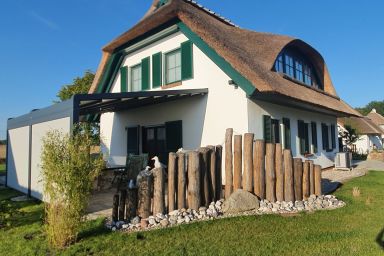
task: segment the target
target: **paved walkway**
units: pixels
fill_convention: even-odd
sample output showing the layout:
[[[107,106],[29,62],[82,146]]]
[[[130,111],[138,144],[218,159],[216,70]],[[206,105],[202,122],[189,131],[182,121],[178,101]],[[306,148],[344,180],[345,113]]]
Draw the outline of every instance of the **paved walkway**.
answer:
[[[333,192],[345,182],[353,178],[357,177],[364,176],[369,170],[384,171],[384,162],[380,161],[372,160],[365,161],[358,161],[354,162],[354,168],[352,171],[336,170],[331,169],[323,172],[322,175],[322,188],[324,194],[328,194]]]

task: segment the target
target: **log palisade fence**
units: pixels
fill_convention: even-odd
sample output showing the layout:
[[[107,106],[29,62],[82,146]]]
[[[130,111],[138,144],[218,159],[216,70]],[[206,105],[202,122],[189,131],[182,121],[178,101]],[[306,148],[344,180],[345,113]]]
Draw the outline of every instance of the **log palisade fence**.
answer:
[[[261,199],[266,199],[271,202],[282,201],[300,201],[309,198],[311,194],[321,195],[321,166],[315,165],[313,161],[309,160],[304,161],[300,158],[293,158],[290,149],[283,149],[281,144],[266,143],[262,140],[254,140],[254,134],[248,133],[241,135],[233,135],[233,129],[227,129],[226,133],[225,146],[225,198],[227,198],[232,194],[234,190],[242,189],[253,193]]]
[[[202,147],[194,151],[169,153],[167,176],[164,169],[158,168],[152,171],[153,175],[142,177],[138,184],[138,188],[122,190],[113,197],[113,210],[112,217],[114,221],[129,219],[136,216],[147,218],[152,214],[170,212],[176,209],[189,208],[197,210],[202,206],[207,206],[212,202],[222,198],[222,145]],[[266,199],[271,202],[282,201],[298,201],[307,199],[312,194],[321,195],[321,166],[315,164],[309,160],[303,162],[301,158],[293,158],[290,149],[283,149],[281,144],[266,143],[262,140],[254,140],[254,134],[248,133],[241,135],[233,135],[233,129],[229,128],[226,132],[224,154],[224,171],[225,175],[224,198],[228,198],[236,189],[242,189],[250,192],[262,199]]]
[[[113,221],[130,219],[136,216],[144,219],[156,214],[170,212],[176,209],[189,208],[197,210],[202,206],[209,206],[210,202],[222,199],[222,145],[198,148],[199,150],[174,153],[169,153],[167,175],[165,175],[165,170],[161,168],[156,168],[152,170],[152,175],[141,177],[137,185],[137,188],[120,190],[119,194],[114,194],[113,203],[112,217]]]

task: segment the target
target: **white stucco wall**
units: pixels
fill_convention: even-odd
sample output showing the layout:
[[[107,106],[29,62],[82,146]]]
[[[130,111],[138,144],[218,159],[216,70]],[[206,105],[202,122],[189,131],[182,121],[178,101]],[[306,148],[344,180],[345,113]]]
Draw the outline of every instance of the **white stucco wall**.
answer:
[[[109,155],[109,158],[117,157],[126,155],[127,135],[124,127],[139,125],[144,126],[162,124],[168,121],[183,120],[183,148],[188,149],[194,149],[198,147],[211,144],[215,145],[224,143],[225,129],[230,127],[234,129],[235,133],[241,134],[247,132],[248,125],[247,118],[247,102],[245,92],[240,89],[236,89],[227,83],[230,79],[222,70],[194,45],[193,48],[194,79],[183,81],[182,85],[171,89],[175,90],[184,89],[189,89],[208,88],[210,92],[206,96],[171,102],[143,108],[135,109],[129,111],[117,113],[109,113],[101,115],[101,130],[103,151]],[[158,52],[167,52],[179,47],[181,43],[188,40],[184,35],[179,32],[149,46],[135,53],[128,56],[125,60],[123,65],[131,66],[137,64],[144,58]],[[118,76],[111,91],[115,92],[119,92],[120,88],[120,78]]]
[[[211,144],[215,145],[224,143],[225,128],[234,128],[234,134],[242,134],[246,132],[253,132],[259,139],[263,138],[263,114],[268,114],[275,118],[280,119],[284,117],[290,118],[291,122],[293,156],[298,157],[299,141],[297,135],[297,119],[307,122],[316,121],[318,130],[318,146],[319,152],[313,157],[316,163],[326,167],[333,165],[334,156],[338,149],[338,141],[336,137],[336,149],[332,152],[322,151],[321,123],[332,124],[336,125],[336,117],[328,116],[267,103],[248,100],[244,91],[240,88],[236,89],[227,82],[231,79],[198,48],[193,44],[193,60],[194,78],[183,82],[182,85],[172,88],[170,90],[184,89],[208,88],[209,92],[207,96],[157,105],[118,113],[109,113],[101,115],[101,122],[102,148],[104,153],[108,155],[110,159],[126,155],[127,137],[125,127],[138,125],[142,126],[162,124],[168,121],[183,120],[183,148],[188,149],[193,149],[197,147]],[[127,56],[123,62],[122,66],[133,66],[139,63],[142,59],[159,52],[165,53],[180,47],[181,43],[188,40],[180,31]],[[120,75],[118,74],[113,83],[111,92],[120,92]]]
[[[9,130],[8,144],[8,148],[7,171],[7,184],[8,186],[24,193],[28,193],[29,169],[29,126]]]
[[[374,145],[376,145],[377,149],[381,150],[383,147],[382,141],[379,135],[360,135],[360,136],[357,142],[353,144],[357,145],[356,146],[356,151],[359,153],[366,154],[370,152],[374,149]]]
[[[64,134],[68,134],[70,131],[70,123],[71,121],[69,117],[63,118],[33,125],[32,128],[32,141],[31,164],[31,196],[32,196],[41,200],[44,200],[43,193],[43,185],[41,171],[41,155],[43,143],[43,139],[47,133],[54,130],[58,130]]]
[[[298,120],[302,120],[307,123],[316,122],[317,126],[317,133],[318,153],[307,159],[314,160],[315,164],[319,164],[324,168],[332,166],[334,163],[334,159],[335,155],[338,151],[338,145],[337,130],[336,131],[336,148],[331,152],[327,152],[323,149],[321,124],[324,123],[328,125],[334,124],[336,129],[337,129],[337,118],[312,112],[295,109],[261,101],[248,100],[248,121],[249,131],[255,134],[255,139],[263,139],[263,115],[269,115],[274,119],[282,120],[284,118],[290,118],[291,138],[291,149],[294,157],[300,157],[304,158],[300,153],[300,142],[298,136]],[[309,128],[309,143],[311,146],[311,140],[312,136],[310,126]]]

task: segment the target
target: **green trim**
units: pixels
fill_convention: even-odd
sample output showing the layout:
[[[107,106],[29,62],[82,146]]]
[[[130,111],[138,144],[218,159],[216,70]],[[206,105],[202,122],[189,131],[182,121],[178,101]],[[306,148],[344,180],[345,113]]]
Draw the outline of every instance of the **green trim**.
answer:
[[[164,28],[161,25],[162,30],[155,30],[149,35],[139,41],[132,42],[125,44],[117,49],[109,58],[102,74],[99,82],[97,86],[96,93],[109,92],[112,86],[114,80],[119,71],[122,62],[127,55],[137,51],[151,44],[179,31],[178,25],[173,24],[168,24],[169,27]]]
[[[121,88],[120,86],[121,92],[127,92],[128,90],[127,91],[128,85],[128,67],[126,66],[124,66],[120,68],[120,82]]]
[[[112,79],[118,71],[119,69],[115,67],[119,67],[121,63],[122,59],[121,60],[122,54],[123,53],[117,53],[115,54],[114,54],[109,58],[102,76],[99,83],[97,87],[97,93],[100,93],[105,92],[104,88],[106,83],[111,84],[111,80],[115,80],[113,79]],[[109,91],[110,87],[110,85],[108,85],[107,91]]]
[[[185,80],[192,79],[193,77],[193,45],[191,41],[187,41],[182,43],[180,48],[181,50],[181,80]]]
[[[255,85],[254,87],[251,82],[243,76],[222,57],[213,49],[206,43],[197,35],[183,23],[179,21],[178,26],[185,36],[190,40],[218,66],[241,88],[250,96],[256,91]]]
[[[162,52],[160,52],[153,55],[152,56],[152,78],[153,88],[157,88],[162,86]]]
[[[141,74],[142,74],[141,78],[141,82],[142,82],[141,88],[144,92],[144,90],[149,90],[150,88],[150,57],[145,57],[147,58],[142,59],[141,64]]]

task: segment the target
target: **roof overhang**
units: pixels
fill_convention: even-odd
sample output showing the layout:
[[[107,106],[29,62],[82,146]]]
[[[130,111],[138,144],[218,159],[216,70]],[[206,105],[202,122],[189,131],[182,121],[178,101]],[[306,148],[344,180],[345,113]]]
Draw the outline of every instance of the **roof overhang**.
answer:
[[[335,109],[328,108],[296,99],[288,96],[276,93],[266,93],[256,92],[251,96],[249,97],[250,99],[268,102],[276,104],[294,108],[302,110],[314,112],[322,114],[329,115],[337,117],[345,117],[354,116],[356,115],[335,110]]]

